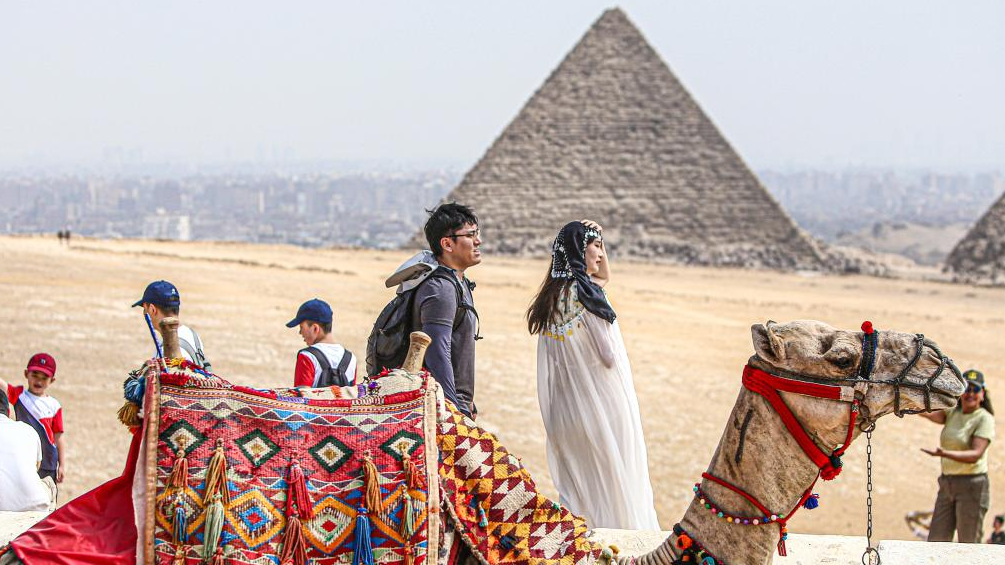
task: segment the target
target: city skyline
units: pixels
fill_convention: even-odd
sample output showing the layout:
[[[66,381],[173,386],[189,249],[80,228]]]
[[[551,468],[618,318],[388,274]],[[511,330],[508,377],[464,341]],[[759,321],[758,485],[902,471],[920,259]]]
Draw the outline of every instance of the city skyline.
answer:
[[[0,77],[7,86],[0,96],[0,172],[28,169],[92,169],[173,167],[191,171],[213,166],[306,164],[415,169],[440,167],[467,170],[609,3],[591,1],[539,4],[520,2],[474,8],[454,1],[432,7],[393,2],[374,7],[304,3],[296,10],[260,3],[141,5],[114,2],[31,4],[0,1]],[[772,2],[714,4],[624,2],[620,4],[752,168],[795,169],[881,168],[976,172],[1001,169],[1005,148],[1005,76],[1005,38],[994,28],[1005,14],[1005,5],[990,1],[950,6],[903,1],[875,5],[861,1],[833,5]]]

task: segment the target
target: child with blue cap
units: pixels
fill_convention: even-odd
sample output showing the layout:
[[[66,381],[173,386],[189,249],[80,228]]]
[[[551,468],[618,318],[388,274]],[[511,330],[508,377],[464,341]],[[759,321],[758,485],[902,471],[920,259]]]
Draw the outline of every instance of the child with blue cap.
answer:
[[[292,320],[286,324],[288,328],[298,327],[300,335],[307,346],[298,352],[295,370],[294,386],[320,387],[349,386],[355,382],[357,361],[356,356],[343,346],[336,342],[332,333],[333,325],[333,313],[329,304],[322,300],[315,298],[303,303]]]

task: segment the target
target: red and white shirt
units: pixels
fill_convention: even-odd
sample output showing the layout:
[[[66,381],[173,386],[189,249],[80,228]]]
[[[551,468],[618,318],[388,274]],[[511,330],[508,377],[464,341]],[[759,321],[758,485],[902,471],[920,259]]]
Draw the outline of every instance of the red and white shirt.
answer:
[[[316,387],[321,376],[322,369],[315,357],[311,353],[300,352],[296,361],[294,387]],[[325,356],[333,369],[338,366],[346,350],[341,344],[326,343],[317,343],[312,346],[321,351]],[[351,384],[355,381],[357,362],[355,354],[351,354],[351,359],[346,370],[346,375]]]
[[[51,396],[37,396],[24,388],[24,386],[15,386],[8,384],[7,394],[12,407],[20,400],[22,405],[28,412],[44,428],[49,444],[55,446],[55,434],[64,432],[62,411],[60,402]]]

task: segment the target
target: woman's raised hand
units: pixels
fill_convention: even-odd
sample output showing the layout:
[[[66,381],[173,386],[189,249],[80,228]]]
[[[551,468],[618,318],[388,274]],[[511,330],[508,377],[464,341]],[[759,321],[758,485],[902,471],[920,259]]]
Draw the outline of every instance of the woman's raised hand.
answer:
[[[588,219],[584,219],[580,222],[585,225],[587,228],[595,230],[598,232],[602,233],[603,229],[597,222]]]

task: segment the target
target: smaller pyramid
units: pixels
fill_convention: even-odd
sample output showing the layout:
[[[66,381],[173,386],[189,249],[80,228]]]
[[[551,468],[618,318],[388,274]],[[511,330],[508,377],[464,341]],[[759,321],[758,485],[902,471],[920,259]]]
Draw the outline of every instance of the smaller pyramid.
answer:
[[[1005,193],[985,213],[961,241],[953,249],[946,260],[946,270],[952,274],[955,281],[976,284],[1005,285]]]

